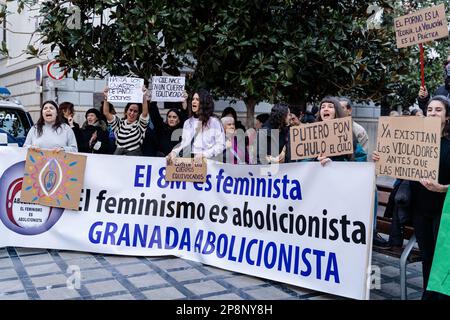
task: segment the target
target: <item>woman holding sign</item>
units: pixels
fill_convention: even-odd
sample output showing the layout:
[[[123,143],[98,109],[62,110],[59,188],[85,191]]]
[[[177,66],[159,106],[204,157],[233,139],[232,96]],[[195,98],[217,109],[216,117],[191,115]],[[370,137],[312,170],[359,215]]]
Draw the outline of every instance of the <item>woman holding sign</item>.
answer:
[[[103,112],[109,124],[114,131],[116,138],[116,143],[117,147],[114,154],[119,155],[138,156],[142,155],[141,147],[145,134],[149,120],[147,94],[147,89],[143,86],[143,103],[128,103],[125,108],[125,116],[122,120],[116,115],[111,114],[109,111],[109,107],[104,107]],[[105,87],[104,94],[104,103],[109,105],[108,96],[109,89]]]
[[[437,117],[441,119],[441,133],[438,183],[423,178],[420,182],[414,181],[410,181],[411,193],[411,203],[413,226],[422,257],[423,280],[424,290],[422,299],[439,299],[447,296],[426,290],[431,269],[443,207],[450,180],[450,101],[444,96],[434,96],[427,105],[426,114],[427,117]],[[379,161],[380,157],[378,153],[373,152],[373,161]]]
[[[342,118],[346,117],[338,99],[333,97],[324,97],[320,103],[319,112],[318,116],[317,121],[328,121],[333,120],[338,118]],[[332,157],[318,157],[317,160],[321,162],[322,166],[332,161],[352,161],[363,162],[367,161],[367,155],[358,142],[357,144],[357,139],[353,133],[353,153],[348,155],[343,155]]]
[[[29,147],[38,151],[40,149],[52,149],[58,152],[62,150],[70,152],[76,152],[78,151],[76,139],[74,133],[69,125],[65,124],[62,118],[58,113],[58,105],[52,101],[45,101],[41,107],[40,112],[40,117],[37,122],[28,133],[23,147]]]
[[[181,144],[174,148],[167,157],[168,161],[172,161],[175,157],[179,156],[181,151],[183,151],[183,156],[186,157],[194,156],[197,161],[201,161],[202,157],[209,158],[213,158],[220,155],[225,147],[225,140],[224,131],[220,120],[213,115],[214,109],[214,103],[212,95],[206,89],[200,89],[194,93],[189,111],[190,117],[183,125],[182,139]]]
[[[156,102],[150,103],[149,113],[151,122],[153,123],[154,129],[146,134],[144,141],[144,152],[150,149],[154,152],[156,157],[164,157],[168,155],[176,145],[181,142],[181,134],[184,122],[188,118],[187,103],[187,93],[183,91],[183,100],[181,104],[181,109],[177,108],[172,108],[168,110],[165,122],[160,113]],[[180,132],[177,134],[177,129]]]

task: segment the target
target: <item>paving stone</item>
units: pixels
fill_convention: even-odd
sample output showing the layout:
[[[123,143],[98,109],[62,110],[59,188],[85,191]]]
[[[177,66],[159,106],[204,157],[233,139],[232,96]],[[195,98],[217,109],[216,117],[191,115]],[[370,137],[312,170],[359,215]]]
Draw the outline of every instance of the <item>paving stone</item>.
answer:
[[[240,276],[236,276],[225,279],[225,281],[237,288],[243,288],[250,287],[258,285],[261,285],[265,283],[264,281],[258,278],[248,276],[244,276],[238,275]]]
[[[112,278],[113,277],[111,272],[107,270],[103,269],[94,269],[92,270],[87,270],[81,271],[81,276],[82,282],[87,281],[95,280],[100,279]]]
[[[7,258],[4,258],[0,259],[0,268],[13,266],[13,264],[11,260],[12,259]]]
[[[28,295],[24,292],[19,292],[21,293],[9,294],[0,293],[0,300],[26,300],[28,299]]]
[[[81,252],[75,251],[58,251],[59,256],[65,260],[78,259],[83,259],[90,258],[94,259],[96,258],[92,255],[88,253]]]
[[[381,290],[385,293],[391,296],[395,299],[400,299],[400,292],[401,292],[400,288],[400,284],[396,282],[389,282],[387,283],[382,283],[381,286]]]
[[[5,293],[17,291],[24,290],[24,288],[20,280],[18,278],[17,280],[13,280],[1,281],[0,284],[0,292]]]
[[[300,295],[305,295],[310,294],[316,292],[313,290],[296,286],[286,284],[285,286],[286,288],[291,290],[295,292]],[[265,283],[262,281],[261,281],[261,282]]]
[[[103,268],[103,267],[100,262],[98,262],[95,258],[91,256],[86,256],[88,257],[80,258],[74,258],[66,261],[66,262],[69,266],[76,266],[80,268],[81,270],[85,269],[96,268]]]
[[[256,299],[267,300],[277,300],[286,299],[292,296],[286,293],[279,289],[272,287],[265,287],[263,288],[254,289],[250,290],[246,290],[245,292],[250,295],[254,298]]]
[[[56,274],[58,275],[52,275],[40,277],[32,277],[31,279],[35,287],[45,287],[59,285],[66,285],[67,277],[61,274]]]
[[[222,275],[224,276],[233,275],[233,272],[231,271],[226,270],[210,266],[206,266],[205,264],[204,268],[209,271],[215,274]]]
[[[224,291],[227,289],[214,281],[210,280],[208,281],[201,281],[197,283],[193,283],[184,285],[184,286],[195,294],[198,295],[203,295],[216,292]]]
[[[126,278],[137,288],[141,288],[153,286],[168,284],[166,283],[168,282],[158,275],[159,274],[153,273],[155,274],[149,274],[141,276],[136,277],[132,277]]]
[[[227,293],[229,294],[224,294],[211,296],[206,299],[210,300],[243,300],[243,298],[233,293]]]
[[[135,262],[134,263],[141,261],[136,257],[122,256],[121,256],[105,256],[105,258],[109,263],[114,265],[119,264]]]
[[[384,275],[395,278],[398,278],[398,280],[400,276],[400,272],[399,268],[396,268],[392,266],[386,266],[381,268],[381,274]]]
[[[422,271],[422,263],[420,262],[417,262],[413,263],[407,265],[407,270],[414,272],[420,273],[421,275]]]
[[[47,250],[38,248],[27,248],[15,247],[15,249],[19,256],[27,255],[34,254],[32,255],[39,254],[47,253]]]
[[[11,268],[12,269],[6,269],[0,270],[0,289],[1,287],[1,280],[11,278],[18,277],[18,276],[15,270]]]
[[[323,295],[314,296],[307,299],[309,300],[335,300],[340,297],[338,297],[331,295],[327,294],[321,294]]]
[[[136,300],[132,295],[128,294],[122,294],[120,295],[116,295],[112,296],[102,297],[96,298],[96,300]]]
[[[196,269],[190,269],[186,270],[183,270],[170,272],[169,274],[179,282],[185,281],[188,280],[200,279],[204,277],[205,277],[205,275]]]
[[[186,297],[179,291],[175,288],[173,287],[169,287],[167,288],[161,288],[153,290],[144,291],[142,292],[148,299],[155,300],[166,300],[181,299]]]
[[[91,295],[99,295],[113,292],[122,291],[127,291],[118,281],[114,280],[106,280],[108,281],[104,281],[89,283],[85,284],[86,289],[87,288]]]
[[[26,269],[27,272],[30,276],[35,275],[51,273],[61,273],[62,271],[55,262],[51,264],[45,264],[34,266],[27,266]]]
[[[166,270],[168,270],[178,268],[182,268],[191,267],[191,265],[182,259],[178,259],[176,258],[174,259],[168,259],[164,260],[152,261],[152,263],[156,265],[160,268]]]
[[[131,275],[145,273],[154,272],[150,267],[142,263],[138,263],[140,264],[125,265],[121,266],[116,266],[115,269],[119,271],[122,274],[127,275]]]
[[[379,294],[380,290],[379,292],[377,289],[378,293],[373,291],[373,289],[370,293],[370,300],[386,300],[386,297],[383,296]]]
[[[38,293],[42,300],[61,300],[79,298],[80,294],[74,289],[70,289],[66,287],[61,287],[63,288],[54,288],[42,290],[39,290]]]
[[[43,263],[47,263],[54,262],[53,258],[47,253],[42,253],[44,254],[28,255],[24,256],[20,256],[20,259],[24,265],[36,264]]]
[[[81,284],[87,289],[82,298],[81,292],[67,288],[65,284],[70,274],[60,268],[48,250],[24,248],[16,248],[19,258],[30,277],[31,285],[39,289],[38,294],[43,299],[68,299],[135,300],[134,296],[129,292],[138,288],[146,298],[158,300],[165,299],[179,299],[192,298],[184,295],[182,290],[164,279],[164,275],[159,275],[141,258],[125,256],[100,255],[132,284],[129,288],[117,281],[108,268],[104,268],[94,254],[72,251],[55,251],[67,266],[78,266],[81,270]],[[165,257],[145,257],[181,284],[194,295],[208,300],[275,299],[307,299],[312,300],[347,299],[287,284],[275,283],[271,281],[229,271],[195,262],[191,262],[171,256]],[[382,274],[381,290],[371,290],[371,300],[400,300],[398,259],[374,252],[372,264],[380,267]],[[26,292],[6,248],[1,248],[0,253],[0,300],[13,299],[30,299],[31,290]],[[407,265],[408,300],[420,300],[422,283],[421,262]],[[238,292],[230,292],[229,287],[221,285],[224,280],[233,287],[243,290],[242,298]]]
[[[412,285],[416,286],[420,288],[423,288],[423,277],[421,276],[417,277],[411,277],[407,278],[407,285]]]

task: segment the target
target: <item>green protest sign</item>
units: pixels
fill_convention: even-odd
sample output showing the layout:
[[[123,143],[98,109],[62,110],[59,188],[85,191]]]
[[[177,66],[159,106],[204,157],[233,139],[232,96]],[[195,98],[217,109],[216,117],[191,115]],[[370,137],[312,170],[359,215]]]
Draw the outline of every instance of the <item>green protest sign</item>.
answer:
[[[450,296],[450,193],[447,192],[442,214],[436,247],[432,267],[428,284],[427,290],[439,292]]]

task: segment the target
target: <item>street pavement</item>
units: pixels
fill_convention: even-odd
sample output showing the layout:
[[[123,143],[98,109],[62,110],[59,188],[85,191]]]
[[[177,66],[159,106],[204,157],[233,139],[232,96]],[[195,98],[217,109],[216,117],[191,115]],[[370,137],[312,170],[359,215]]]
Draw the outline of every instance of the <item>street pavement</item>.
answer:
[[[12,299],[17,300],[172,300],[335,300],[345,300],[345,298],[303,288],[233,272],[174,257],[136,257],[96,254],[69,251],[9,247],[0,249],[0,300]],[[400,277],[398,259],[374,252],[371,265],[381,274],[380,281],[373,281],[373,285],[379,288],[371,290],[370,300],[400,300]],[[420,263],[408,264],[407,273],[408,299],[415,300],[420,299],[422,280]]]

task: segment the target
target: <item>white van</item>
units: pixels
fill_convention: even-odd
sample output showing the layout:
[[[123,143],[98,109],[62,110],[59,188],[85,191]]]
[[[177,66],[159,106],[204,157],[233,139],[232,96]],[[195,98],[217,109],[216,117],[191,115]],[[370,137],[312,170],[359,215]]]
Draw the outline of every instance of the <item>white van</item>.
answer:
[[[0,86],[0,145],[23,146],[28,132],[33,125],[32,118],[22,105],[10,98],[10,93],[8,89]]]

